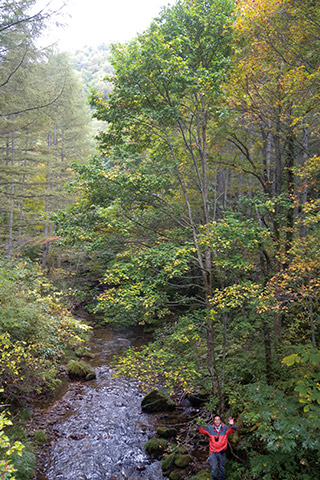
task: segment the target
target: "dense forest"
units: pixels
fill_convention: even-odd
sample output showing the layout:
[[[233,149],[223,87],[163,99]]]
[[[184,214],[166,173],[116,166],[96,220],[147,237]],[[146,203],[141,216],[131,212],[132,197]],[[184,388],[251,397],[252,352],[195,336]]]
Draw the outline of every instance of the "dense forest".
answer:
[[[82,86],[77,80],[67,56],[37,49],[35,40],[47,22],[44,12],[28,17],[31,0],[5,1],[0,10],[1,68],[0,132],[1,150],[1,242],[3,249],[0,272],[0,364],[3,404],[23,404],[33,391],[46,392],[56,386],[58,367],[72,351],[80,348],[89,327],[73,318],[67,307],[82,302],[108,324],[152,329],[155,340],[139,349],[130,348],[115,364],[116,374],[137,378],[145,391],[158,384],[177,397],[197,392],[206,398],[205,411],[234,416],[240,429],[234,439],[229,478],[235,480],[314,479],[319,473],[320,400],[319,369],[320,268],[319,217],[320,9],[317,0],[179,0],[172,6],[164,8],[147,30],[128,43],[99,48],[105,56],[105,80],[94,76],[101,64],[87,61],[100,55],[90,50],[76,53],[73,64],[91,90],[89,102],[94,116],[102,127],[96,138],[98,151],[88,159],[95,143],[89,137],[90,123]],[[22,447],[4,431],[0,446],[0,474],[14,479],[11,452],[17,457]],[[10,422],[7,411],[0,418],[0,431]]]
[[[107,76],[112,74],[112,67],[110,61],[110,56],[111,54],[109,45],[101,44],[96,47],[88,46],[83,47],[81,50],[76,50],[71,57],[71,62],[74,69],[79,73],[88,92],[91,89],[95,89],[106,96],[111,92],[111,84],[104,80]]]
[[[32,478],[35,461],[33,448],[23,427],[29,414],[23,407],[33,398],[55,388],[59,382],[58,376],[60,364],[68,351],[75,351],[83,343],[88,326],[73,318],[67,308],[68,302],[57,286],[52,284],[44,274],[53,268],[58,271],[66,253],[56,248],[54,242],[57,238],[51,216],[57,209],[64,208],[75,199],[64,187],[65,183],[75,176],[70,166],[71,160],[84,161],[94,150],[94,141],[90,139],[91,133],[90,111],[82,85],[67,56],[52,49],[40,47],[39,39],[46,26],[54,19],[54,12],[47,10],[35,11],[31,9],[35,4],[34,0],[6,1],[0,2],[0,167],[1,171],[0,208],[0,400],[2,406],[0,414],[0,478]],[[17,471],[17,477],[13,474],[12,458]],[[14,417],[13,426],[9,416]]]

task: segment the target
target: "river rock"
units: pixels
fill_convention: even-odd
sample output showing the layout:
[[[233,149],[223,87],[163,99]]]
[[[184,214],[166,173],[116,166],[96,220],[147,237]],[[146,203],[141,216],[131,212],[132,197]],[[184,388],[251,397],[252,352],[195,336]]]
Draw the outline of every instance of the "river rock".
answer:
[[[177,454],[174,461],[175,465],[179,468],[185,468],[191,463],[192,459],[192,458],[190,455],[186,454]]]
[[[68,374],[71,379],[76,379],[91,380],[95,378],[96,378],[96,373],[95,371],[90,365],[83,361],[74,360],[70,360],[67,365],[67,370]]]
[[[169,474],[169,472],[173,469],[174,465],[175,457],[176,457],[176,453],[172,453],[165,456],[161,464],[161,467],[164,474]]]
[[[171,480],[184,480],[185,478],[185,472],[184,472],[180,470],[175,470],[170,473],[169,478]]]
[[[153,390],[147,394],[143,399],[141,403],[142,412],[151,413],[163,411],[171,411],[175,409],[175,403],[171,400],[169,396],[162,392],[158,390]]]
[[[156,458],[160,457],[162,455],[166,448],[168,444],[167,440],[159,438],[152,438],[147,442],[145,443],[144,447],[146,451],[149,455],[151,455]]]
[[[195,475],[191,477],[190,476],[190,480],[213,480],[213,478],[211,472],[207,470],[201,470]]]

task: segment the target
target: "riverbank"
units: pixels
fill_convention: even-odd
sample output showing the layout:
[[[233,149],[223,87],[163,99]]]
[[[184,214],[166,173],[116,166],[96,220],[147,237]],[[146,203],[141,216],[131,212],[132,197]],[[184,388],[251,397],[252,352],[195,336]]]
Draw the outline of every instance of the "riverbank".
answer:
[[[185,444],[191,439],[188,435],[189,422],[197,411],[185,401],[173,412],[146,414],[141,412],[141,401],[143,396],[136,381],[113,377],[113,371],[110,365],[114,357],[132,345],[136,346],[146,341],[143,333],[128,329],[109,327],[95,329],[89,345],[93,358],[88,360],[97,373],[97,379],[87,382],[66,382],[55,400],[35,408],[30,427],[30,432],[44,431],[47,439],[38,449],[38,466],[34,480],[79,480],[83,479],[98,480],[117,480],[124,479],[159,480],[164,478],[161,467],[161,461],[148,456],[143,445],[155,435],[157,426],[177,427],[184,439]],[[196,453],[199,458],[204,457],[204,448]]]
[[[137,345],[143,341],[142,337],[137,336],[136,332],[109,327],[105,329],[96,329],[89,345],[94,356],[90,361],[97,373],[96,380],[84,383],[70,382],[66,390],[53,403],[36,408],[30,427],[30,431],[44,430],[47,435],[47,442],[39,448],[39,460],[35,480],[81,479],[132,478],[158,479],[162,478],[160,463],[149,459],[143,447],[155,428],[155,418],[141,413],[141,393],[136,382],[118,378],[113,378],[110,363],[115,356],[133,344]]]

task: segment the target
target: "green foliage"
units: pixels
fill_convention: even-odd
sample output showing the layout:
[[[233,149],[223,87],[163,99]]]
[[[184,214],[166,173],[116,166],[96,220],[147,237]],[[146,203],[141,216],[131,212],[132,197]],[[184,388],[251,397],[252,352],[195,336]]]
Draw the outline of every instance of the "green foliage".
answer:
[[[176,388],[180,388],[186,391],[193,391],[199,386],[205,387],[206,382],[204,378],[205,374],[205,366],[201,357],[205,354],[205,341],[201,333],[202,329],[203,320],[201,312],[193,315],[182,317],[180,320],[158,333],[156,340],[143,347],[139,350],[131,348],[116,362],[117,374],[123,374],[135,378],[139,378],[141,385],[145,388],[150,384],[159,383],[165,385],[170,391]]]
[[[84,46],[81,50],[77,50],[72,54],[71,61],[75,70],[79,72],[86,87],[87,91],[94,89],[103,93],[106,97],[110,92],[110,87],[104,81],[106,75],[110,75],[112,72],[112,68],[110,62],[110,47],[103,44],[101,44],[95,47],[91,46]]]
[[[36,456],[34,452],[26,449],[21,456],[16,455],[18,454],[13,454],[13,461],[16,471],[16,480],[31,480],[34,476],[36,469]]]
[[[90,127],[89,109],[80,83],[71,67],[69,59],[66,54],[54,54],[52,49],[41,49],[37,47],[37,39],[48,24],[53,13],[49,4],[38,10],[34,0],[21,0],[15,1],[5,0],[1,2],[0,17],[0,39],[1,43],[0,62],[0,157],[1,186],[0,243],[10,259],[21,252],[35,259],[42,255],[43,269],[49,260],[48,256],[51,245],[56,238],[52,224],[48,218],[56,209],[64,207],[72,201],[67,191],[63,189],[64,183],[74,175],[68,164],[73,160],[84,161],[87,155],[93,152],[93,142],[89,141]]]
[[[37,430],[33,435],[33,441],[37,446],[41,446],[47,442],[48,438],[46,432],[43,430]]]
[[[11,420],[9,420],[8,416],[1,412],[0,415],[0,473],[1,477],[5,480],[16,480],[15,472],[16,470],[12,463],[13,454],[16,453],[16,455],[21,456],[24,446],[19,441],[11,442],[8,436],[4,432],[4,428],[12,424]]]
[[[237,281],[239,277],[256,270],[257,257],[263,249],[264,244],[268,243],[270,233],[267,228],[260,226],[256,220],[252,219],[243,219],[242,215],[227,211],[222,219],[218,221],[212,222],[201,228],[201,233],[199,237],[199,242],[200,246],[210,248],[214,254],[213,257],[213,264],[223,277],[229,280]]]
[[[165,317],[175,307],[183,308],[186,303],[192,300],[179,292],[179,278],[188,273],[192,256],[192,248],[187,246],[180,248],[171,243],[166,242],[141,250],[124,252],[118,255],[118,259],[106,273],[104,280],[107,285],[114,285],[98,297],[99,303],[95,311],[106,312],[107,319],[123,323],[149,323]]]
[[[171,390],[188,391],[200,389],[212,393],[206,407],[210,410],[233,411],[243,425],[234,447],[244,464],[234,464],[229,476],[233,479],[263,478],[267,480],[308,479],[318,470],[319,440],[319,284],[319,144],[319,11],[314,2],[290,0],[262,0],[254,3],[244,0],[233,2],[220,0],[200,1],[186,0],[164,9],[148,30],[129,43],[112,47],[114,75],[107,80],[114,85],[109,97],[94,91],[90,99],[97,118],[109,126],[99,135],[101,158],[94,158],[88,166],[75,166],[78,177],[71,186],[81,197],[78,203],[56,216],[63,240],[97,256],[104,289],[98,300],[97,311],[104,313],[107,320],[123,324],[154,324],[158,327],[156,340],[139,350],[130,349],[118,362],[117,373],[139,378],[144,388],[159,382]]]
[[[320,414],[320,387],[319,378],[320,350],[307,345],[305,346],[300,346],[295,348],[296,353],[290,355],[283,358],[282,363],[290,367],[290,379],[287,383],[288,387],[293,389],[299,395],[299,402],[304,405],[304,412],[311,418],[318,419]]]
[[[242,410],[241,417],[244,428],[242,432],[239,448],[247,452],[249,459],[252,478],[265,478],[274,479],[278,478],[289,479],[291,474],[300,475],[296,478],[303,478],[306,464],[313,469],[318,469],[317,460],[320,448],[319,439],[319,429],[320,409],[319,405],[315,406],[312,416],[303,412],[299,398],[295,395],[272,386],[268,386],[260,382],[242,388],[242,399],[243,405],[237,407]],[[252,437],[256,439],[258,448],[252,448]]]
[[[7,397],[14,398],[24,393],[40,392],[48,388],[54,388],[57,383],[56,377],[58,364],[61,360],[66,348],[75,348],[84,340],[88,327],[72,317],[62,302],[62,293],[55,290],[48,280],[33,266],[25,262],[11,264],[5,263],[0,268],[0,337],[1,349],[0,360],[1,384]]]
[[[19,451],[15,451],[10,458],[15,470],[15,476],[16,480],[31,480],[34,476],[36,468],[36,457],[34,449],[34,444],[29,440],[28,423],[31,414],[30,410],[21,410],[15,413],[12,424],[7,426],[5,432],[10,440],[11,444],[23,444],[23,449],[20,454]]]
[[[249,468],[234,461],[231,460],[233,459],[228,459],[227,463],[226,464],[226,475],[229,480],[250,480],[250,475]]]

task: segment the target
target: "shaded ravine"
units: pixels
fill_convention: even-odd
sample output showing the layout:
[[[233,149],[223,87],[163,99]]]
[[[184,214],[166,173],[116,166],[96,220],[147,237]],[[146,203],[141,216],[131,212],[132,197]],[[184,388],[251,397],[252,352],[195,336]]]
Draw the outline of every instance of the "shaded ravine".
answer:
[[[141,394],[135,381],[112,377],[111,361],[114,355],[123,351],[131,345],[136,345],[145,341],[142,337],[138,338],[134,331],[110,328],[96,330],[90,347],[96,358],[89,362],[96,369],[97,379],[83,384],[76,382],[70,383],[65,393],[53,405],[36,411],[33,429],[42,428],[49,432],[50,445],[43,447],[35,480],[109,480],[132,479],[158,480],[163,478],[160,462],[150,459],[144,450],[143,445],[153,433],[158,422],[162,424],[163,415],[149,415],[141,412]]]

